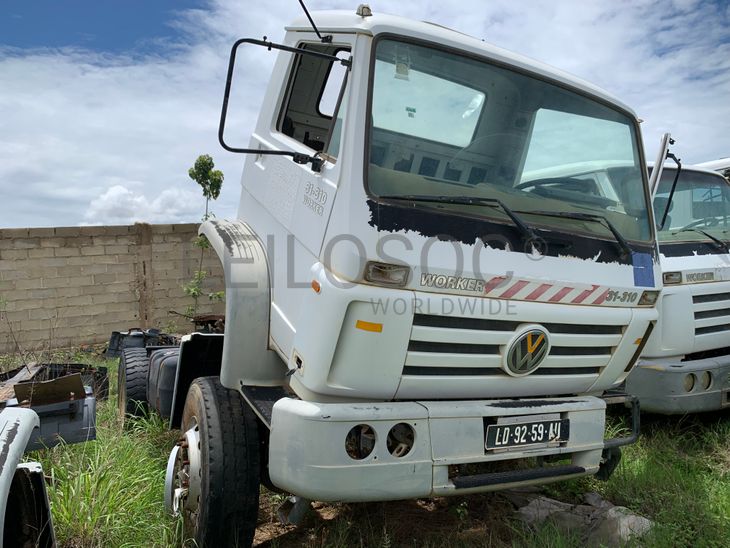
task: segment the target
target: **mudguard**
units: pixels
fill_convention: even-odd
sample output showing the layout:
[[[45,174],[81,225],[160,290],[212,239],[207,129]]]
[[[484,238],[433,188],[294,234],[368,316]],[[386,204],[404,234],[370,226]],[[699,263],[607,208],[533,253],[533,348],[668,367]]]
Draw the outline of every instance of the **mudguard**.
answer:
[[[33,410],[22,408],[5,408],[0,413],[0,548],[7,540],[11,546],[33,546],[48,547],[55,546],[55,540],[46,490],[41,465],[37,463],[19,464],[35,428],[40,428],[40,419]]]
[[[198,234],[205,235],[221,260],[225,276],[226,319],[220,378],[223,386],[239,390],[244,386],[276,386],[284,384],[286,366],[275,352],[269,349],[270,308],[271,303],[269,270],[264,246],[250,227],[242,221],[209,220],[201,224]]]

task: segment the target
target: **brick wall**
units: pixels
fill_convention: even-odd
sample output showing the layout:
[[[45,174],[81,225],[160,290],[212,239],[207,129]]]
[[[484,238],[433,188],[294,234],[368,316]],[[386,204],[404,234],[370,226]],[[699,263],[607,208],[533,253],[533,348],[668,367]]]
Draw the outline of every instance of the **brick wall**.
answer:
[[[141,223],[129,226],[0,229],[0,354],[15,351],[14,336],[25,351],[35,351],[48,346],[63,347],[108,341],[111,331],[137,327],[157,327],[185,332],[190,330],[190,323],[168,311],[183,312],[194,301],[182,291],[182,286],[191,280],[199,265],[200,249],[192,243],[197,234],[197,224],[151,225]],[[205,293],[224,290],[222,267],[214,252],[205,250],[203,268],[210,272],[203,285]],[[199,300],[198,313],[223,313],[223,303],[211,303],[206,296]]]

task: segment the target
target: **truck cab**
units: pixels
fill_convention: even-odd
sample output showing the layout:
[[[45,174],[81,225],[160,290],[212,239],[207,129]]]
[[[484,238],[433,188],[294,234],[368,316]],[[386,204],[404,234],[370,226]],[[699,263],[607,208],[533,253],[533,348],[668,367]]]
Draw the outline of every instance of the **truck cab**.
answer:
[[[644,350],[639,364],[627,379],[626,390],[640,398],[642,410],[666,414],[678,414],[719,410],[730,405],[730,183],[716,172],[698,166],[682,166],[678,173],[677,167],[666,165],[659,178],[654,200],[655,215],[659,223],[667,208],[666,220],[658,232],[664,288],[658,307],[660,318]],[[672,193],[673,181],[678,174],[676,187]]]
[[[517,397],[562,393],[598,393],[609,386],[608,377],[620,376],[655,314],[652,301],[661,283],[647,197],[638,126],[632,112],[592,86],[441,27],[389,17],[318,13],[318,23],[334,40],[323,47],[305,19],[289,27],[285,44],[336,54],[345,50],[353,59],[336,114],[317,120],[318,99],[325,94],[331,62],[280,55],[249,147],[313,154],[320,148],[327,158],[320,173],[285,156],[251,156],[244,166],[239,216],[262,239],[271,242],[266,254],[272,268],[269,345],[286,364],[287,384],[312,399],[377,399]],[[553,324],[554,340],[537,376],[513,375],[503,362],[503,349],[524,324]],[[492,323],[471,323],[447,318],[485,320]],[[272,372],[266,382],[284,382]],[[378,331],[360,328],[373,323]]]
[[[259,480],[302,501],[374,501],[472,493],[611,472],[619,457],[618,447],[636,440],[639,414],[634,402],[632,436],[605,440],[606,404],[632,401],[627,396],[602,397],[603,392],[628,376],[657,317],[655,305],[662,283],[639,122],[634,111],[607,93],[560,71],[438,25],[378,14],[361,5],[356,12],[317,12],[288,26],[283,44],[246,39],[234,46],[224,102],[227,106],[237,45],[257,44],[280,50],[254,131],[245,149],[232,146],[224,136],[225,106],[220,133],[224,148],[245,154],[238,220],[208,220],[200,228],[220,257],[227,275],[225,336],[188,336],[181,346],[170,418],[184,433],[171,454],[166,489],[169,508],[182,513],[189,530],[201,544],[220,545],[230,530],[248,543],[254,532]]]

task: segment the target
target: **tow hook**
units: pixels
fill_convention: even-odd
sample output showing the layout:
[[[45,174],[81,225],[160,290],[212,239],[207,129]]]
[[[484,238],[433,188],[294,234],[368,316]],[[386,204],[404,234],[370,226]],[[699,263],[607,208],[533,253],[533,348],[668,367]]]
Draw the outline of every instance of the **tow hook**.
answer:
[[[302,524],[311,507],[311,500],[296,496],[290,496],[281,504],[277,510],[277,515],[281,523],[285,525],[293,525],[298,526]]]

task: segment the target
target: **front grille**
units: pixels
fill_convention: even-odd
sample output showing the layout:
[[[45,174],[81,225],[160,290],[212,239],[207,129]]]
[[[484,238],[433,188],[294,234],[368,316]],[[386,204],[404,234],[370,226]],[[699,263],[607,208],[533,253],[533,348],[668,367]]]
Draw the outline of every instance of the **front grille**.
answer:
[[[730,301],[730,293],[724,293],[707,294],[697,295],[693,295],[693,303],[697,304],[700,303],[705,303],[721,301]]]
[[[451,353],[468,354],[495,354],[499,353],[499,345],[465,344],[443,342],[415,341],[411,340],[408,347],[408,351],[421,352]]]
[[[455,377],[472,376],[489,377],[509,375],[502,369],[502,352],[520,325],[531,322],[511,320],[502,320],[426,314],[415,314],[403,375],[416,377],[449,376]],[[610,360],[615,348],[621,341],[624,325],[606,324],[538,323],[550,332],[551,349],[549,354],[538,368],[529,376],[552,377],[599,375]]]
[[[527,322],[523,321],[498,320],[440,315],[415,314],[413,326],[419,326],[471,329],[483,331],[502,331],[513,332],[520,325]],[[577,334],[622,334],[624,325],[593,325],[562,323],[539,323],[545,328],[552,333]]]
[[[698,336],[715,334],[720,333],[730,333],[730,292],[698,294],[693,295],[693,306],[695,325],[695,335]]]

